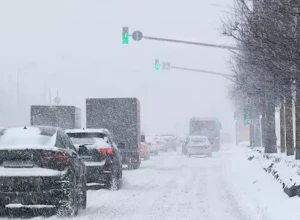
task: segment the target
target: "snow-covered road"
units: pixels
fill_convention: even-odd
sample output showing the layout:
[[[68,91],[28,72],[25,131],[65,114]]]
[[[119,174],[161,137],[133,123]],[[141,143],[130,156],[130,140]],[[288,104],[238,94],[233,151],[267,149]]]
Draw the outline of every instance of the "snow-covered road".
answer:
[[[231,194],[229,188],[230,182],[224,174],[229,168],[229,158],[228,160],[222,151],[214,154],[213,158],[205,158],[197,157],[189,158],[177,152],[160,153],[160,156],[154,156],[148,161],[143,161],[141,168],[138,170],[129,171],[125,170],[123,176],[123,188],[119,191],[111,191],[103,189],[97,190],[90,190],[88,193],[88,202],[87,209],[80,212],[76,219],[102,219],[107,220],[111,219],[122,220],[174,220],[179,219],[194,220],[244,220],[243,211],[238,207],[238,203]],[[45,214],[45,210],[33,214],[31,210],[26,209],[22,210],[13,209],[9,211],[11,215],[15,217],[27,216],[32,214],[37,215]],[[49,210],[50,219],[56,219],[58,216],[51,216],[53,211]]]
[[[167,219],[165,220],[185,219],[194,220],[192,219],[227,220],[243,219],[236,207],[236,203],[230,196],[224,185],[222,174],[223,166],[221,160],[217,156],[214,158],[189,158],[178,153],[167,153],[161,154],[157,157],[152,157],[150,161],[143,162],[142,168],[134,171],[125,171],[124,178],[124,185],[122,191],[114,192],[103,190],[89,192],[89,198],[88,209],[81,213],[79,218],[86,219],[98,219],[138,220],[143,219],[156,220]]]

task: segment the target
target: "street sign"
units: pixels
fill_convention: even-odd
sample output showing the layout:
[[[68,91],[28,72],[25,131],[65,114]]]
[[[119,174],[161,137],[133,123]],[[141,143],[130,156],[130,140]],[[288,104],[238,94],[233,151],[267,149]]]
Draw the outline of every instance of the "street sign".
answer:
[[[244,119],[244,124],[251,125],[259,125],[260,123],[260,119],[246,119],[245,121]]]
[[[138,31],[134,31],[132,34],[132,36],[133,40],[138,41],[140,41],[143,37],[143,36],[142,32]]]
[[[54,98],[54,102],[57,104],[59,104],[61,102],[61,98],[57,96]]]
[[[170,70],[171,69],[171,65],[170,62],[163,62],[162,65],[163,70]]]

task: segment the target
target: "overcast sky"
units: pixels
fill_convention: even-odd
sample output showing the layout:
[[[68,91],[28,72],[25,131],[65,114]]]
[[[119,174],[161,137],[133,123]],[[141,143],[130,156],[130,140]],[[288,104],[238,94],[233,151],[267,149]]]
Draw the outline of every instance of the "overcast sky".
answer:
[[[231,73],[229,68],[230,52],[226,50],[145,40],[134,42],[131,38],[129,45],[122,45],[121,40],[122,26],[128,26],[130,31],[139,30],[146,36],[162,37],[220,44],[230,44],[229,40],[221,35],[221,18],[225,16],[224,11],[228,9],[210,5],[217,4],[228,6],[232,5],[232,0],[151,0],[147,1],[135,0],[112,0],[106,1],[93,0],[0,0],[0,75],[1,109],[0,122],[4,125],[29,124],[29,104],[48,104],[48,88],[51,88],[53,100],[58,89],[63,105],[76,105],[82,109],[83,125],[85,124],[85,97],[136,97],[141,101],[142,129],[146,132],[188,132],[188,119],[193,116],[204,117],[219,117],[226,132],[233,129],[233,110],[231,102],[227,99],[229,81],[219,76],[175,70],[155,72],[153,64],[155,58],[165,61],[170,61],[173,65],[227,73]],[[17,87],[17,73],[19,73],[20,105],[16,113]]]

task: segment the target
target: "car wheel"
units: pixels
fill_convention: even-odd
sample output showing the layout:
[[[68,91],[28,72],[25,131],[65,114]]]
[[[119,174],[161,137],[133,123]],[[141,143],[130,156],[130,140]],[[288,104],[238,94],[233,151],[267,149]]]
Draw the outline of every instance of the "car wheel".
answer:
[[[75,187],[70,189],[66,196],[66,201],[62,202],[64,203],[59,204],[58,213],[58,214],[63,216],[74,217],[78,215],[78,202],[77,204],[78,195],[77,191],[75,188]]]
[[[212,153],[211,153],[207,155],[209,156],[207,157],[212,157]]]
[[[133,165],[133,169],[139,169],[140,167],[141,162],[138,163]]]
[[[86,209],[87,201],[87,192],[86,181],[84,180],[82,184],[83,184],[81,188],[81,192],[79,202],[79,208],[82,209]]]
[[[120,184],[121,186],[120,181],[121,183],[120,179],[120,175],[116,174],[112,174],[109,179],[107,184],[107,188],[110,190],[111,190],[115,191],[120,189]]]
[[[191,157],[191,154],[188,154],[189,158]]]
[[[2,205],[1,203],[0,208],[0,216],[5,216],[6,214],[6,205]]]
[[[133,170],[133,164],[128,164],[128,170]]]

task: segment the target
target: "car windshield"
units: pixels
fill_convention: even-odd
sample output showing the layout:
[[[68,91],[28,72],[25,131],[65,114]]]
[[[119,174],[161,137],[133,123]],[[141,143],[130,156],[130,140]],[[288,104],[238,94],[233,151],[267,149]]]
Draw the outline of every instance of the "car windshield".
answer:
[[[95,144],[96,140],[95,138],[82,138],[70,137],[71,141],[75,144],[80,144],[78,145],[83,144]]]
[[[192,138],[191,137],[190,142],[197,143],[203,143],[207,142],[207,139],[203,137],[199,138],[201,137],[197,138]]]
[[[66,134],[70,137],[70,138],[74,145],[94,145],[106,147],[108,146],[107,144],[108,138],[105,134],[97,132],[73,132],[75,133],[70,132]]]

